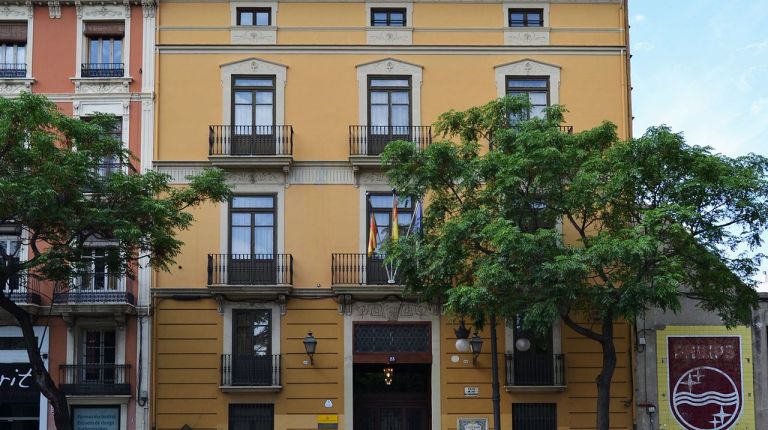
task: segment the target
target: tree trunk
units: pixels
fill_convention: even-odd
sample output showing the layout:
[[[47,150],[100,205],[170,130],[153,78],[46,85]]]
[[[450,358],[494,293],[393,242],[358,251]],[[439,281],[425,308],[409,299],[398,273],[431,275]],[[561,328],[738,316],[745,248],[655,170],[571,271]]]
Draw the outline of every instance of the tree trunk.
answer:
[[[65,394],[56,386],[46,368],[37,343],[30,314],[0,292],[0,307],[11,314],[16,320],[22,332],[32,372],[33,381],[39,388],[44,397],[48,399],[54,411],[54,420],[57,430],[71,430],[71,425],[69,408]],[[0,279],[0,285],[5,285],[8,279]]]
[[[490,314],[490,327],[491,331],[490,335],[491,347],[492,377],[492,400],[494,424],[494,430],[501,430],[500,415],[500,397],[499,374],[498,364],[496,319],[495,314]]]
[[[616,352],[613,337],[613,320],[610,316],[603,319],[602,335],[603,339],[600,343],[602,348],[602,369],[597,379],[597,415],[596,430],[609,430],[610,426],[610,392],[612,379],[616,366]]]

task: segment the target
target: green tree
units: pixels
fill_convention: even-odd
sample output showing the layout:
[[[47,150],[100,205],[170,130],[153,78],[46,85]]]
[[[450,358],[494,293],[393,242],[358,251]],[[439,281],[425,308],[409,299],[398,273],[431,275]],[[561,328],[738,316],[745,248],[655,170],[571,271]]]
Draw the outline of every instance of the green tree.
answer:
[[[77,288],[69,282],[84,268],[83,245],[87,240],[104,239],[116,244],[107,261],[110,273],[132,277],[139,262],[166,271],[183,244],[175,235],[178,230],[187,229],[193,221],[192,215],[184,210],[209,200],[221,201],[230,195],[221,171],[211,170],[190,179],[189,187],[175,188],[169,186],[169,176],[151,171],[139,175],[123,167],[105,174],[111,167],[128,165],[136,160],[110,132],[114,124],[114,117],[98,116],[87,122],[64,115],[44,97],[25,94],[17,99],[0,99],[0,223],[16,225],[30,255],[21,257],[18,250],[0,248],[0,287],[26,273],[57,284],[57,289]],[[31,315],[4,294],[0,294],[0,307],[12,316],[22,331],[32,370],[32,379],[53,407],[55,424],[59,430],[66,430],[72,427],[66,398],[53,381],[45,367],[36,342]]]
[[[526,99],[509,97],[461,112],[451,111],[441,115],[434,129],[454,141],[436,142],[421,152],[408,142],[390,143],[383,155],[391,184],[401,193],[427,199],[422,233],[401,240],[389,250],[392,259],[396,260],[407,285],[428,300],[443,300],[449,312],[472,318],[478,323],[522,316],[523,325],[543,332],[558,318],[572,330],[600,344],[603,365],[597,380],[597,429],[608,430],[610,386],[616,365],[615,322],[633,322],[650,308],[678,311],[681,295],[697,299],[702,310],[719,314],[727,325],[748,324],[757,301],[753,280],[762,257],[755,252],[768,223],[768,159],[754,154],[732,159],[685,143],[683,137],[664,126],[650,128],[642,137],[621,142],[614,125],[609,122],[572,135],[561,128],[565,110],[557,106],[549,108],[544,119],[519,120],[529,109]],[[578,240],[564,242],[560,227]]]

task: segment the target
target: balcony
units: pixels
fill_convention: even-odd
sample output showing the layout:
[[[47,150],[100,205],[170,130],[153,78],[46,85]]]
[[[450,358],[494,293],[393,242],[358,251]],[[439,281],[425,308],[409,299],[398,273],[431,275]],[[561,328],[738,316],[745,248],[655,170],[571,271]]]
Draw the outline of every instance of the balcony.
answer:
[[[225,167],[289,167],[293,160],[293,138],[294,134],[292,126],[288,125],[260,126],[244,126],[210,125],[209,130],[209,159],[214,166]]]
[[[338,294],[350,294],[354,297],[375,299],[402,293],[404,289],[401,284],[401,280],[395,267],[390,264],[386,264],[384,256],[375,254],[370,257],[364,253],[333,253],[331,265],[332,279],[332,288]]]
[[[122,78],[124,75],[124,63],[83,63],[81,66],[81,77],[86,78]]]
[[[26,67],[26,63],[0,63],[0,78],[25,78],[27,69]]]
[[[565,371],[564,354],[517,354],[506,354],[506,377],[505,390],[510,391],[565,391]]]
[[[53,302],[59,304],[85,304],[100,305],[111,304],[128,305],[133,306],[135,303],[134,295],[126,290],[126,280],[123,276],[101,272],[84,272],[72,280],[71,284],[57,289],[54,293]]]
[[[559,127],[560,131],[569,134],[573,134],[573,126],[569,126],[561,125],[557,127]]]
[[[2,288],[2,293],[17,304],[37,305],[41,305],[41,297],[39,287],[40,280],[36,276],[27,274],[19,274],[10,278]]]
[[[207,267],[208,273],[208,287],[213,291],[230,296],[273,298],[286,294],[291,290],[293,282],[293,258],[291,254],[209,254]]]
[[[81,364],[79,365],[60,365],[60,387],[65,394],[81,396],[104,396],[121,395],[130,396],[131,392],[130,379],[130,364]]]
[[[381,166],[379,156],[383,151],[387,144],[393,141],[401,140],[413,142],[419,150],[425,149],[432,141],[431,126],[372,126],[350,125],[349,130],[350,162],[355,166]]]
[[[221,390],[227,392],[275,392],[281,390],[281,358],[280,354],[259,356],[247,355],[237,355],[223,354],[221,358]]]

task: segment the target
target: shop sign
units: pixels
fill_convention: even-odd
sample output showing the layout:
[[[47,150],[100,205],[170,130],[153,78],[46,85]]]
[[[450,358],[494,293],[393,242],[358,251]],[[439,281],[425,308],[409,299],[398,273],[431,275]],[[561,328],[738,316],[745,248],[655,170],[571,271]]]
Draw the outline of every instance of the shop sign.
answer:
[[[40,391],[33,382],[31,366],[29,363],[0,363],[0,404],[6,404],[31,403],[37,401],[39,398]]]
[[[457,430],[488,430],[488,418],[458,418]]]
[[[330,430],[338,428],[338,415],[317,415],[317,423],[318,429]]]
[[[666,357],[662,357],[661,363],[666,362],[666,369],[659,369],[660,392],[663,411],[668,413],[672,426],[688,430],[722,430],[748,428],[744,422],[739,424],[740,419],[745,413],[745,409],[752,410],[753,406],[750,401],[749,407],[745,408],[745,393],[751,393],[751,382],[745,391],[744,344],[751,346],[751,342],[740,335],[724,335],[666,335],[663,340]]]
[[[73,430],[119,430],[120,406],[74,406],[72,410]]]

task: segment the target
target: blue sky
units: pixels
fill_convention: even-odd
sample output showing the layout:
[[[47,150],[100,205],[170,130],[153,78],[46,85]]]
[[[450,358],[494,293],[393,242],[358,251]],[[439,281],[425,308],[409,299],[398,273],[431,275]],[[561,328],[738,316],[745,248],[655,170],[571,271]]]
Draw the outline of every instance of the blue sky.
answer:
[[[753,152],[768,157],[768,0],[630,0],[630,36],[632,59],[634,134],[639,137],[650,125],[667,124],[675,131],[683,132],[688,144],[713,147],[715,151],[731,157]],[[763,263],[763,270],[768,270],[768,263]],[[762,251],[768,254],[768,246]]]

